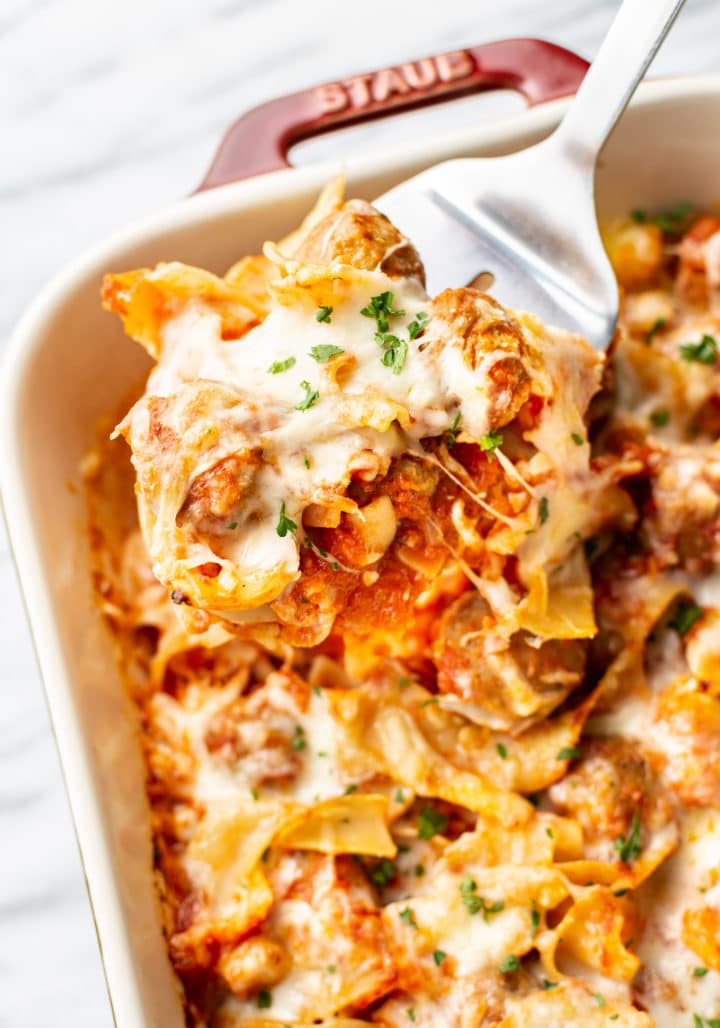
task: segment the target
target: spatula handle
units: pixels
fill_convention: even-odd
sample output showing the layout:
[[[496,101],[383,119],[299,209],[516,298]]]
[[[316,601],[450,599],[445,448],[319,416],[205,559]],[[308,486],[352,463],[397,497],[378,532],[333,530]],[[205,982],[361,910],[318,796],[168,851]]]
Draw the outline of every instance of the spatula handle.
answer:
[[[591,171],[598,154],[643,77],[686,0],[624,0],[589,70],[577,92],[574,102],[552,138],[553,144],[563,146],[576,161]]]

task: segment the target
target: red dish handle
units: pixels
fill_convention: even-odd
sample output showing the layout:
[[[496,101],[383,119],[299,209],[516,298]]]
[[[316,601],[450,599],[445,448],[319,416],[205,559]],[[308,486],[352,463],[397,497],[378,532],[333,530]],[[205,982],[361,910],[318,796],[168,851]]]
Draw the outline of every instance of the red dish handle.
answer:
[[[537,39],[515,39],[488,43],[466,49],[456,50],[324,84],[269,101],[247,112],[234,123],[226,134],[198,191],[209,189],[253,176],[287,167],[289,147],[302,140],[341,127],[490,89],[511,88],[523,93],[530,106],[576,92],[589,64],[577,55],[557,45]]]

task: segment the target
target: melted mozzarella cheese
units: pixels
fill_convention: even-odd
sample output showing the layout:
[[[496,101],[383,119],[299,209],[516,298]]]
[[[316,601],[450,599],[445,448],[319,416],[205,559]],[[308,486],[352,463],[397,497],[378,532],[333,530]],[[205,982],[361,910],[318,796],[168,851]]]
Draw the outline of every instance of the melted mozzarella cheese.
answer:
[[[692,809],[683,815],[681,844],[671,858],[651,877],[638,894],[638,905],[648,920],[636,953],[649,973],[643,976],[640,997],[655,1020],[657,1028],[677,1028],[680,1014],[689,1020],[694,1012],[708,1018],[720,1016],[720,973],[711,969],[700,975],[693,973],[703,962],[682,940],[683,916],[686,910],[720,906],[720,884],[705,890],[712,871],[717,873],[720,851],[720,811]]]

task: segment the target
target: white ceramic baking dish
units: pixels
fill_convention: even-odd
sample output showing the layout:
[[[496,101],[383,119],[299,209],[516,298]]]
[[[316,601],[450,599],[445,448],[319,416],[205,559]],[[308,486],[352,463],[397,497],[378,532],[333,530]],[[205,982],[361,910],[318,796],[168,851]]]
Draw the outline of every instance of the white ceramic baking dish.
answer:
[[[298,170],[286,170],[200,193],[135,226],[82,257],[38,297],[15,330],[4,364],[0,405],[0,475],[5,513],[40,663],[76,826],[101,946],[116,1023],[123,1028],[179,1028],[184,1022],[178,990],[167,960],[152,885],[149,828],[133,712],[124,695],[106,631],[94,607],[89,580],[84,506],[77,468],[99,418],[115,409],[144,368],[145,358],[139,347],[123,336],[117,320],[100,311],[99,290],[102,273],[175,258],[219,271],[296,225],[337,165],[325,164]],[[457,95],[479,85],[519,85],[532,102],[574,88],[584,64],[562,51],[525,42],[461,52],[461,56],[394,70],[410,82],[410,94],[391,76],[341,83],[293,97],[291,107],[274,104],[242,121],[228,139],[205,185],[232,178],[238,169],[233,162],[273,165],[296,136],[391,106],[417,106],[434,93]],[[690,199],[703,206],[720,200],[720,75],[652,82],[642,87],[605,150],[598,176],[598,205],[601,216]],[[491,155],[520,148],[550,132],[562,115],[567,102],[555,99],[497,124],[422,143],[401,153],[384,153],[348,163],[349,194],[372,198],[427,165],[452,156]],[[247,131],[257,145],[247,150]]]

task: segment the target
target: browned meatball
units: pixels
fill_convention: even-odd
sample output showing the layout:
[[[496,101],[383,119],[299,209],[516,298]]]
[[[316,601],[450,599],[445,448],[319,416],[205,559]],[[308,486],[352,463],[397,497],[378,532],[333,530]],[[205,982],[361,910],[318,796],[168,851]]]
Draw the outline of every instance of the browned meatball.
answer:
[[[528,633],[520,630],[511,637],[508,648],[500,652],[488,650],[488,634],[494,623],[489,606],[479,594],[468,591],[450,606],[441,619],[435,649],[439,688],[444,692],[453,693],[483,713],[489,725],[508,730],[545,716],[581,682],[585,669],[586,645],[585,640],[549,640],[536,645]]]
[[[404,277],[415,278],[424,284],[425,278],[423,265],[417,252],[412,245],[392,224],[388,219],[369,204],[360,200],[353,200],[344,204],[342,208],[323,219],[313,228],[297,251],[296,256],[306,262],[324,265],[334,260],[365,270],[379,270],[394,278]]]

